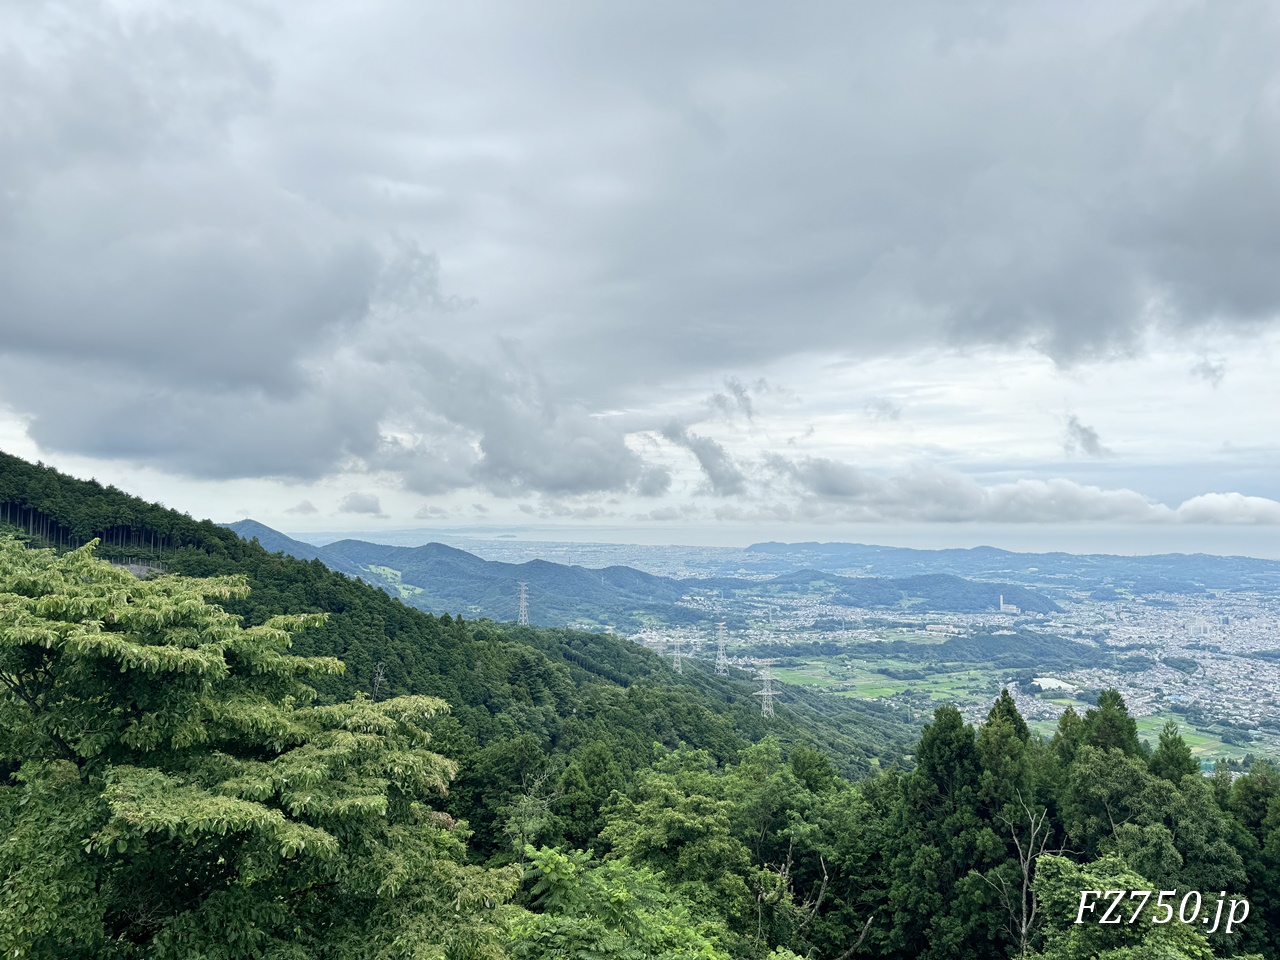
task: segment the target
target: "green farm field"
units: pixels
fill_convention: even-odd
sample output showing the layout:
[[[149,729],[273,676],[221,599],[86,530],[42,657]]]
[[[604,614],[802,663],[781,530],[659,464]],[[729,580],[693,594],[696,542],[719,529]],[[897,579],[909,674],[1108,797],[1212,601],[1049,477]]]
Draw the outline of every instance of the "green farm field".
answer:
[[[820,689],[841,696],[863,699],[898,698],[909,692],[912,698],[925,697],[938,703],[951,702],[961,706],[989,703],[1007,679],[996,666],[988,664],[940,664],[938,670],[922,669],[921,663],[898,659],[871,660],[840,656],[807,658],[798,665],[773,668],[774,676],[785,683]],[[1173,718],[1195,757],[1207,762],[1220,758],[1242,759],[1248,752],[1268,755],[1267,745],[1260,743],[1248,748],[1224,742],[1214,731],[1194,727],[1183,717],[1166,712],[1136,718],[1139,737],[1154,745],[1165,722]],[[1062,695],[1043,699],[1062,709],[1070,707],[1082,716],[1090,707],[1089,703],[1071,696]],[[1046,737],[1053,736],[1056,720],[1032,720],[1029,724],[1034,731]],[[902,679],[889,674],[918,670],[923,676],[917,679]]]
[[[898,696],[909,690],[939,702],[954,702],[958,704],[987,701],[998,693],[1001,681],[994,668],[972,665],[950,670],[946,664],[936,671],[922,671],[919,664],[901,660],[863,661],[842,657],[814,658],[805,661],[802,666],[776,667],[772,671],[779,680],[801,686],[819,687],[840,695],[866,699]],[[907,679],[890,675],[901,671],[917,671],[923,674],[921,678]]]

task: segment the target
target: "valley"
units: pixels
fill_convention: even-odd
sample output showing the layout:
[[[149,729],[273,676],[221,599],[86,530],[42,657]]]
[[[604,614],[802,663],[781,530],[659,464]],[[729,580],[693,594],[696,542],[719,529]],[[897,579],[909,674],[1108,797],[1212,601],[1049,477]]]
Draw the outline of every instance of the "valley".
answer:
[[[988,548],[928,551],[849,544],[758,544],[741,551],[708,548],[465,540],[492,560],[445,544],[379,545],[349,539],[310,545],[248,520],[230,526],[271,548],[313,557],[379,586],[408,605],[503,621],[516,619],[519,581],[527,582],[531,622],[618,633],[670,659],[678,640],[683,657],[712,670],[719,623],[725,626],[729,662],[752,673],[768,661],[775,679],[787,686],[866,703],[916,725],[940,703],[955,703],[971,722],[981,718],[1002,688],[1008,688],[1032,728],[1049,734],[1067,707],[1082,715],[1105,688],[1119,689],[1149,740],[1169,718],[1187,728],[1188,742],[1207,770],[1215,760],[1280,754],[1280,562],[1246,558],[1177,555],[1141,557],[1018,554]],[[648,567],[568,565],[530,554],[568,559],[632,560]]]

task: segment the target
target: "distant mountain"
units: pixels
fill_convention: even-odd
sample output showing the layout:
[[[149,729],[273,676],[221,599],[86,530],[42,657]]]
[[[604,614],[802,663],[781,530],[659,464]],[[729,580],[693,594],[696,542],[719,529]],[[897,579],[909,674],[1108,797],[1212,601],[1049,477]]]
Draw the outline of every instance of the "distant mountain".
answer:
[[[926,550],[847,543],[789,543],[767,542],[750,545],[745,552],[767,562],[771,569],[813,570],[849,574],[902,577],[930,574],[947,574],[971,580],[1002,581],[1034,586],[1091,591],[1106,588],[1137,594],[1172,593],[1193,594],[1211,590],[1274,590],[1280,587],[1280,561],[1199,554],[1168,554],[1147,556],[1085,555],[1062,553],[1018,553],[987,546],[965,549]]]
[[[962,612],[996,610],[1002,593],[1006,601],[1032,613],[1058,611],[1055,602],[1015,584],[975,582],[952,576],[926,575],[896,580],[876,577],[848,577],[816,570],[801,570],[758,581],[739,578],[676,578],[657,576],[620,564],[597,569],[538,560],[515,563],[485,560],[466,551],[435,542],[417,547],[384,545],[349,539],[318,546],[303,543],[248,519],[228,526],[243,535],[255,537],[267,549],[306,559],[317,558],[331,568],[364,579],[417,608],[434,613],[460,613],[469,618],[489,618],[500,622],[517,619],[520,583],[525,583],[531,622],[545,626],[583,625],[634,630],[650,625],[708,625],[715,620],[739,621],[742,615],[680,603],[691,596],[747,600],[782,595],[805,596],[844,606]]]
[[[680,582],[624,567],[596,570],[536,560],[518,564],[486,561],[467,552],[436,543],[411,548],[381,545],[347,539],[319,548],[319,558],[358,566],[362,578],[379,584],[409,604],[426,610],[459,612],[468,617],[487,617],[502,622],[517,619],[520,583],[525,582],[531,621],[545,626],[563,626],[576,622],[634,628],[655,617],[677,622],[691,622],[697,619],[693,612],[672,606],[688,591]]]
[[[1032,613],[1060,612],[1061,608],[1052,600],[1023,586],[1005,582],[990,582],[971,580],[947,574],[925,574],[902,578],[889,578],[866,576],[851,577],[812,569],[803,569],[764,580],[718,579],[706,581],[687,581],[735,591],[740,595],[790,593],[823,597],[838,605],[869,608],[886,607],[906,607],[917,610],[976,613],[998,609],[1001,601]]]
[[[361,573],[358,565],[344,562],[340,556],[322,557],[320,548],[292,538],[250,518],[224,525],[246,540],[256,539],[263,548],[272,553],[282,552],[299,559],[307,560],[320,559],[331,569],[356,577]]]

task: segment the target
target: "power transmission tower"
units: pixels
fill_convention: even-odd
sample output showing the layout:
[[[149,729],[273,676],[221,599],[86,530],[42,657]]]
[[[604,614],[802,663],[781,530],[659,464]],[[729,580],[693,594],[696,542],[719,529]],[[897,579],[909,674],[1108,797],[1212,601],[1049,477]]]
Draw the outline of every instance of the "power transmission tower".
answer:
[[[776,694],[771,685],[773,679],[768,666],[773,661],[764,661],[759,676],[764,685],[762,690],[756,691],[754,695],[761,697],[762,716],[772,718],[774,714],[773,698]]]
[[[720,622],[717,626],[717,634],[718,650],[716,662],[716,674],[722,676],[727,676],[729,672],[729,663],[726,653],[726,623]]]
[[[517,621],[519,625],[529,625],[528,612],[527,582],[521,580],[518,585],[519,587],[519,604]]]
[[[683,673],[682,662],[682,654],[679,635],[674,638],[673,667],[674,671],[678,673]]]

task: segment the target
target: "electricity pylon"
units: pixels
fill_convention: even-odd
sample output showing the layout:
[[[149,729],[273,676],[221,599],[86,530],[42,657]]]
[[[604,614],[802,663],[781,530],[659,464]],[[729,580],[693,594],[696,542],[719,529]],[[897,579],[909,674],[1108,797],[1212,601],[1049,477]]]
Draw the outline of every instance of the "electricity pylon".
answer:
[[[762,690],[757,691],[753,694],[762,698],[761,702],[762,716],[769,718],[774,717],[774,711],[773,698],[776,694],[771,685],[773,678],[769,669],[770,661],[764,661],[759,676],[764,685]]]
[[[673,667],[674,671],[678,673],[683,673],[682,662],[682,654],[679,635],[674,638]]]
[[[729,672],[729,663],[726,653],[726,623],[720,622],[717,626],[717,634],[718,650],[716,662],[716,674],[722,676],[727,676]]]
[[[528,613],[527,582],[521,580],[518,585],[519,587],[519,604],[517,621],[519,625],[529,625]]]

